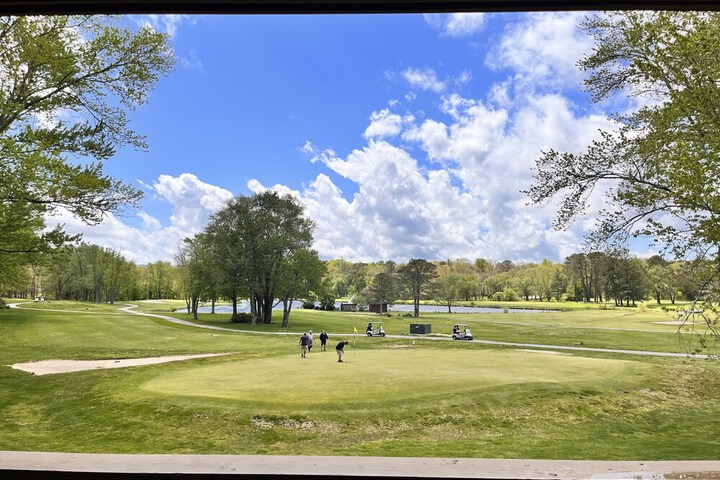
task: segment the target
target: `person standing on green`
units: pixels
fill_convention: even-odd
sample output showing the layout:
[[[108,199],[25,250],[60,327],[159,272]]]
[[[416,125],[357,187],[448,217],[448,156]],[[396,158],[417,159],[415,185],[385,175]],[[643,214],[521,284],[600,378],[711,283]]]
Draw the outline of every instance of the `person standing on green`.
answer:
[[[321,351],[326,351],[326,344],[329,337],[327,333],[323,330],[319,336],[321,344]]]
[[[341,363],[343,362],[342,357],[343,359],[344,351],[344,346],[348,345],[350,343],[347,341],[342,341],[337,344],[336,348],[336,352],[338,356],[338,362]]]

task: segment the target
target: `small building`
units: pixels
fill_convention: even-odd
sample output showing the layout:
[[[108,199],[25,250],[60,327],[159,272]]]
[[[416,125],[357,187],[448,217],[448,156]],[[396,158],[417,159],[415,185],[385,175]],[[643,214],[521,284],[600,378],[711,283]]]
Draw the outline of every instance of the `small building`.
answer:
[[[343,312],[357,312],[358,310],[358,304],[356,303],[341,303],[340,306],[340,311]]]
[[[388,312],[388,303],[370,303],[368,307],[369,311],[373,313],[377,313],[379,314]]]

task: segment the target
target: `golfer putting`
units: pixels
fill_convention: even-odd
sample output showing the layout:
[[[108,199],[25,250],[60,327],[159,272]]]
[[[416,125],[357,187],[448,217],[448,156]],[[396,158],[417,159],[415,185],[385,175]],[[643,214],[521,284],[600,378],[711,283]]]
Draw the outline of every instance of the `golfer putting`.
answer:
[[[337,344],[336,348],[336,352],[338,356],[338,363],[343,363],[344,349],[345,346],[349,344],[349,342],[347,341],[342,341]]]

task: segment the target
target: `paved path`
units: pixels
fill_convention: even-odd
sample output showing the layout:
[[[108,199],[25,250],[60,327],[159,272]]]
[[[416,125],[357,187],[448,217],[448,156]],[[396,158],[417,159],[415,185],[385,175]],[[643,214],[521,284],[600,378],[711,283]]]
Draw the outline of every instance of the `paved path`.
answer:
[[[583,479],[588,480],[615,479],[653,480],[688,479],[720,479],[720,461],[595,461],[449,458],[289,456],[233,455],[161,455],[95,454],[0,451],[0,470],[33,471],[122,473],[142,475],[147,474],[178,474],[225,477],[229,475],[279,477],[290,479],[335,478],[474,478],[497,479]]]
[[[663,357],[717,359],[718,355],[692,355],[674,352],[666,352],[597,348],[578,346],[567,346],[498,341],[490,340],[475,339],[467,342],[501,346],[517,347],[529,349],[534,349],[587,352]],[[162,315],[133,311],[139,306],[134,304],[127,304],[121,311],[130,314],[157,318],[176,324],[212,330],[239,333],[271,335],[301,335],[301,332],[272,332],[235,329],[230,328],[199,324],[184,320]],[[386,335],[387,338],[440,341],[458,341],[449,337],[439,336],[397,335]],[[349,337],[354,334],[350,333],[331,333],[331,335]],[[17,304],[10,304],[10,308],[23,308]],[[93,313],[85,311],[80,313]],[[100,314],[104,312],[94,312]]]

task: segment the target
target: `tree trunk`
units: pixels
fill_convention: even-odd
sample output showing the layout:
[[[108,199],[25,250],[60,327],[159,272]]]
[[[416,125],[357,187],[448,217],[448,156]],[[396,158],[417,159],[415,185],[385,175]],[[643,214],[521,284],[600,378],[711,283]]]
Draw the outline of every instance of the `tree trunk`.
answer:
[[[214,296],[211,300],[211,314],[215,314],[215,311],[216,299]]]
[[[268,294],[263,295],[262,316],[263,319],[262,322],[264,324],[270,324],[272,321],[272,296]]]
[[[289,319],[290,313],[292,306],[292,299],[284,298],[283,299],[283,317],[282,326],[283,328],[287,328],[289,323]]]

